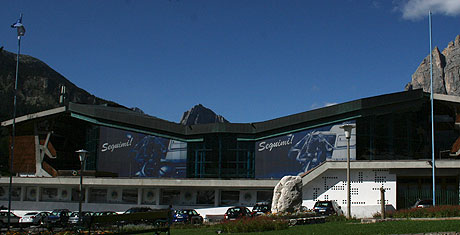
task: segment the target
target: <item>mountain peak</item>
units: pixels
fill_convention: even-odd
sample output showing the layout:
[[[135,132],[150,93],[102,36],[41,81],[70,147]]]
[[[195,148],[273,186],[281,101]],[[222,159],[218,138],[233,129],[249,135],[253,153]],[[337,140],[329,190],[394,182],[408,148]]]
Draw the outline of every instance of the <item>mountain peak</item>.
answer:
[[[460,87],[457,82],[460,81],[460,59],[460,35],[457,35],[454,41],[450,42],[446,48],[440,52],[439,48],[435,47],[432,52],[433,58],[433,89],[434,93],[441,94],[460,96]],[[406,90],[418,89],[422,89],[426,92],[430,92],[430,55],[428,55],[421,63],[413,75],[411,82],[406,85]]]
[[[212,110],[205,107],[201,104],[198,104],[193,107],[189,110],[185,112],[184,113],[181,119],[180,124],[185,125],[207,124],[210,123],[227,123],[230,122],[223,117],[224,116],[218,115],[213,111]]]

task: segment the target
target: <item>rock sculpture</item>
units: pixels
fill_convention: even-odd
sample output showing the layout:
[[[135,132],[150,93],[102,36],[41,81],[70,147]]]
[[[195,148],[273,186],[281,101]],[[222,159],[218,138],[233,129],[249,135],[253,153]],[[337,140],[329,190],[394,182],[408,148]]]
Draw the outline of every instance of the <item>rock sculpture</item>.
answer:
[[[272,213],[287,213],[285,212],[291,213],[299,211],[302,205],[302,180],[300,176],[284,176],[276,186],[274,190],[272,205]]]

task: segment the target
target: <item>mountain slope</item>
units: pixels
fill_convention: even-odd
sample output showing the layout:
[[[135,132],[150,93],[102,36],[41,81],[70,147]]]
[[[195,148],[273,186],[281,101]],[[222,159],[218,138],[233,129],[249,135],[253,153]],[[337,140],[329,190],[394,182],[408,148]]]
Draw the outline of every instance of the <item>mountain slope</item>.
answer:
[[[33,57],[26,55],[20,55],[19,62],[18,90],[17,95],[17,116],[49,109],[63,105],[59,103],[60,88],[62,85],[66,87],[66,98],[64,104],[71,102],[90,104],[104,104],[121,106],[116,103],[99,98],[78,87],[43,62]],[[12,118],[14,87],[16,68],[16,54],[1,49],[0,54],[0,90],[0,99],[4,102],[0,109],[0,120],[4,120]]]

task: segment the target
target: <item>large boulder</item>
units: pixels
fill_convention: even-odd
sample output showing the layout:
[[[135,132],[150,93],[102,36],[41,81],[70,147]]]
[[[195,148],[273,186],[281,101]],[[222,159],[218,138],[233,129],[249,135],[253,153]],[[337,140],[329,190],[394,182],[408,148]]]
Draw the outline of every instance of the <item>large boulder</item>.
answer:
[[[292,213],[300,210],[302,203],[302,180],[300,176],[284,176],[276,186],[274,190],[272,205],[272,213],[285,213],[287,212]]]

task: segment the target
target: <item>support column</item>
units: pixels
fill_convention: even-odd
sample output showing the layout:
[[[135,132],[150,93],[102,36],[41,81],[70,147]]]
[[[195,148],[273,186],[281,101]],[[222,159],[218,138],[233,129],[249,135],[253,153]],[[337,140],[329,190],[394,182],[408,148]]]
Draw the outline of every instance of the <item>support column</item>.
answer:
[[[161,191],[160,188],[156,188],[155,191],[155,197],[156,205],[159,206],[160,204],[160,195]]]
[[[85,195],[84,202],[85,204],[89,202],[89,196],[90,188],[88,187],[84,187],[83,190]]]
[[[26,198],[27,188],[25,186],[21,186],[20,201],[24,201],[26,199],[25,196]]]
[[[142,188],[138,188],[138,200],[137,204],[140,205],[142,204]]]
[[[220,191],[219,189],[215,189],[215,193],[214,204],[215,207],[218,207],[220,203]]]
[[[39,186],[36,186],[36,202],[39,202],[40,201],[41,189]]]

